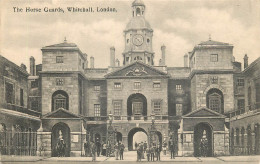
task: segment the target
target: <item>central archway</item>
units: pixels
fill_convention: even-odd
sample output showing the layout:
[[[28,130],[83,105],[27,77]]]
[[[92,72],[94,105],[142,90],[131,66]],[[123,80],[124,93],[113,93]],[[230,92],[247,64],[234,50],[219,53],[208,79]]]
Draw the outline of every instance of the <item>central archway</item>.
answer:
[[[209,123],[203,122],[202,122],[198,124],[194,127],[194,156],[197,157],[202,156],[201,151],[201,142],[203,135],[204,130],[206,133],[206,137],[208,141],[207,144],[207,151],[206,156],[211,157],[209,156],[213,156],[213,131],[212,127]]]
[[[60,123],[55,124],[52,129],[51,140],[51,144],[52,156],[54,157],[58,156],[58,153],[56,148],[57,144],[61,138],[63,139],[65,144],[66,144],[65,155],[67,157],[71,156],[70,155],[70,146],[71,148],[70,139],[70,129],[68,125],[64,123],[60,122]]]
[[[148,140],[147,133],[144,129],[140,128],[133,128],[133,129],[129,131],[128,136],[128,150],[130,151],[134,150],[134,146],[135,146],[133,143],[133,139],[134,135],[138,132],[142,132],[146,134],[147,139],[145,140]]]
[[[147,116],[147,101],[146,97],[143,94],[137,93],[130,95],[127,100],[127,112],[128,118],[131,118],[131,116],[137,116],[135,115],[139,116],[137,115]]]

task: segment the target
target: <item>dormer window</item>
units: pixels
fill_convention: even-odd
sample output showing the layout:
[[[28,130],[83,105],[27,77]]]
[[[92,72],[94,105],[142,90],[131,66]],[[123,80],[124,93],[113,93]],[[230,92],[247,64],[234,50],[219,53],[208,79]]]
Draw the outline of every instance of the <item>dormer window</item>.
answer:
[[[136,11],[136,16],[141,16],[141,12],[140,8],[137,8]]]
[[[210,57],[210,61],[213,62],[218,62],[218,54],[211,54]]]

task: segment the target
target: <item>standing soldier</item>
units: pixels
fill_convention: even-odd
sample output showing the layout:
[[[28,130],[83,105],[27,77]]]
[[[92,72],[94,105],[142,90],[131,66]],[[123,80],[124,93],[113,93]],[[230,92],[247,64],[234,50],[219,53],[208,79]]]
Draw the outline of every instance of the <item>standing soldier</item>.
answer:
[[[135,144],[135,150],[137,150],[138,145],[136,141]]]
[[[101,149],[101,145],[99,141],[96,142],[97,152],[97,156],[99,157]]]
[[[147,161],[150,161],[150,148],[148,148],[146,149]]]
[[[163,147],[163,154],[166,155],[167,144],[164,140],[162,147]]]
[[[207,153],[208,145],[208,140],[206,136],[206,132],[204,129],[203,134],[203,136],[202,136],[200,144],[200,148],[201,156],[206,157],[208,152]]]

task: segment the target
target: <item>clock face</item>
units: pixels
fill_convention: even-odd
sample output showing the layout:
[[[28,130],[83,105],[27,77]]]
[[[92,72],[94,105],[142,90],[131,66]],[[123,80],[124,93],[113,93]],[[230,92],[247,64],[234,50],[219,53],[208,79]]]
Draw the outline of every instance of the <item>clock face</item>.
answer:
[[[133,44],[137,46],[139,46],[143,44],[144,39],[142,35],[138,34],[136,35],[134,35],[133,38]]]

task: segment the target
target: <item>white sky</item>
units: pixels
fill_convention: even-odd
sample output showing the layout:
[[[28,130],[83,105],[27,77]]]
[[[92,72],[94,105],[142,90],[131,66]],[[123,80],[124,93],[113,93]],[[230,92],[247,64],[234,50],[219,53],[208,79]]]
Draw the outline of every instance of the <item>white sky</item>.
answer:
[[[17,64],[25,63],[28,67],[30,56],[35,56],[37,64],[41,63],[41,49],[42,47],[63,42],[65,36],[69,42],[75,43],[84,52],[91,56],[95,56],[95,67],[107,67],[109,64],[109,50],[112,45],[116,48],[116,56],[122,64],[122,54],[124,47],[123,31],[127,23],[131,18],[131,4],[133,0],[108,0],[104,1],[98,0],[49,0],[45,1],[41,0],[2,0],[0,5],[1,17],[0,46],[0,54]],[[146,6],[146,18],[154,30],[153,45],[153,49],[155,53],[155,63],[157,66],[161,53],[160,48],[162,44],[166,45],[166,64],[172,67],[183,66],[183,55],[192,50],[194,46],[202,41],[207,41],[210,33],[213,40],[234,44],[234,55],[237,61],[241,62],[245,53],[248,53],[250,63],[260,56],[260,0],[159,0],[143,0]],[[115,7],[118,13],[72,13],[66,12],[66,7],[70,6],[79,7]],[[13,13],[13,7],[19,7],[23,8],[28,7],[49,8],[60,7],[64,8],[65,13]]]

